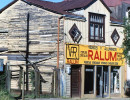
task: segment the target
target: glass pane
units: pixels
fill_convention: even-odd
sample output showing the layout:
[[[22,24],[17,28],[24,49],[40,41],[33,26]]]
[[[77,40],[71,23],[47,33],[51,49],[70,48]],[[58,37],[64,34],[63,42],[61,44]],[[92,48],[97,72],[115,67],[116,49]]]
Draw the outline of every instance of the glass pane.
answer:
[[[94,39],[94,24],[90,24],[90,39]]]
[[[94,92],[94,66],[85,66],[85,78],[84,83],[85,81],[84,85],[85,89],[84,87],[84,94],[93,94]]]
[[[103,26],[101,24],[99,27],[99,36],[100,40],[103,40]]]
[[[116,67],[112,66],[111,73],[111,93],[120,93],[120,78],[119,77],[120,72],[119,68],[121,67]]]
[[[99,24],[95,24],[95,39],[98,40],[99,38],[98,33],[98,28],[99,30],[98,25]]]

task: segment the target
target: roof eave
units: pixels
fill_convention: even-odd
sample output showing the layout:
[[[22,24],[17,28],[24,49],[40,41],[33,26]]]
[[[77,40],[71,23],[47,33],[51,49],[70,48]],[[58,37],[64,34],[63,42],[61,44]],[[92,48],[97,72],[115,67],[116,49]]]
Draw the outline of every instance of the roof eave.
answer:
[[[118,25],[123,26],[123,23],[122,22],[112,21],[111,20],[111,24],[113,25],[117,25],[120,26]]]
[[[54,10],[47,8],[44,7],[37,4],[35,4],[31,2],[25,1],[27,0],[21,0],[24,1],[26,3],[30,4],[28,5],[33,5],[40,8],[44,9],[57,14],[63,15],[63,13],[58,12]]]
[[[75,10],[82,9],[86,9],[87,8],[95,2],[98,0],[94,0],[87,5],[88,6],[79,7],[71,9],[64,10],[67,11],[71,11],[75,9]],[[109,8],[105,3],[103,0],[100,0],[102,3],[111,14],[112,12]]]
[[[18,1],[19,0],[15,0],[11,2],[7,5],[1,9],[0,8],[0,13],[1,13],[8,8]]]
[[[86,20],[86,18],[84,17],[72,15],[64,15],[65,18],[68,19],[76,20],[85,22]]]

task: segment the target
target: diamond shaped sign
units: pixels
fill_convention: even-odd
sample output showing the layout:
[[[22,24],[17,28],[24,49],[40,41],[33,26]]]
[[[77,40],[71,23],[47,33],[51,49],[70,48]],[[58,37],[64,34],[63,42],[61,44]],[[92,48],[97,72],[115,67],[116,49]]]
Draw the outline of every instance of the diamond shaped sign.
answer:
[[[70,30],[69,33],[73,41],[78,43],[81,39],[82,37],[81,33],[77,27],[75,23]]]
[[[120,37],[116,29],[115,29],[112,34],[111,36],[112,42],[113,40],[114,45],[116,45]]]

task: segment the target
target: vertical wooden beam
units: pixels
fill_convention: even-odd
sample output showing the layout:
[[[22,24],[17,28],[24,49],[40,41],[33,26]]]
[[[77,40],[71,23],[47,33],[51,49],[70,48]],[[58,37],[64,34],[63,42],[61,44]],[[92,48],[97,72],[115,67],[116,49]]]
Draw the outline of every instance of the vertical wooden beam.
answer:
[[[53,89],[53,93],[54,97],[56,94],[55,89],[56,91],[56,83],[55,85],[56,81],[55,82],[56,78],[55,75],[56,77],[56,73],[54,69],[54,73],[53,78],[54,79],[53,86],[54,87]]]
[[[28,82],[28,76],[29,78],[28,73],[28,64],[29,50],[29,22],[30,14],[28,12],[27,17],[27,30],[26,43],[26,91],[30,90],[29,89]]]
[[[6,83],[6,87],[9,93],[10,93],[11,85],[11,76],[10,67],[9,63],[7,63],[6,68],[7,74]]]
[[[84,84],[85,79],[84,81],[85,77],[85,65],[82,65],[81,68],[81,98],[85,97],[84,96],[84,87],[85,89]]]
[[[24,88],[25,78],[25,74],[23,70],[23,81],[22,79],[23,83],[22,81],[23,86],[22,91],[22,100],[24,100]]]
[[[94,69],[94,92],[95,98],[97,94],[96,90],[97,86],[96,88],[97,80],[97,66],[95,64]]]
[[[40,93],[40,73],[36,70],[38,69],[35,65],[35,96],[38,97],[39,97]]]
[[[111,96],[111,66],[107,66],[109,67],[109,99]]]
[[[21,67],[20,66],[19,78],[19,81],[18,84],[20,90],[21,88],[22,76],[23,72],[23,68]]]

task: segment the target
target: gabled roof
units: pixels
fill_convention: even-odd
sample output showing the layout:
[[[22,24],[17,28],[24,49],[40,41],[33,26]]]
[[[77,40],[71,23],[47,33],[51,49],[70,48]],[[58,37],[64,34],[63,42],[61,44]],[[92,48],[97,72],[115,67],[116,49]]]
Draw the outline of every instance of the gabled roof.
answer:
[[[23,0],[26,2],[33,5],[40,7],[53,12],[60,14],[65,14],[66,12],[62,10],[57,7],[56,3],[51,2],[47,1],[35,0]]]
[[[106,6],[113,7],[120,5],[124,2],[125,3],[130,4],[130,0],[104,0],[104,2],[108,5]]]
[[[39,7],[52,11],[59,14],[71,14],[66,12],[66,11],[74,9],[86,8],[87,7],[94,3],[94,2],[98,0],[66,0],[62,2],[57,3],[45,1],[37,0],[21,0],[30,4],[32,4]],[[19,0],[14,0],[14,1],[10,3],[2,9],[1,8],[0,13],[2,12],[13,4]],[[112,12],[111,11],[108,7],[104,2],[103,0],[100,0],[108,10],[108,11]]]
[[[64,0],[64,1],[57,4],[62,10],[67,10],[65,11],[76,9],[85,8],[89,6],[95,2],[96,1],[98,0]],[[103,0],[100,0],[103,4],[108,10],[110,13],[111,11],[108,6],[107,6]]]
[[[65,15],[65,18],[67,15],[67,19],[69,17],[76,19],[80,19],[84,21],[86,20],[83,16],[74,14],[72,13],[67,12],[61,9],[59,8],[61,7],[58,7],[57,3],[45,1],[37,0],[21,0],[22,1],[29,4],[29,5],[33,5],[44,9],[52,12],[55,13],[63,15]],[[13,1],[6,6],[0,10],[0,14],[1,13],[8,8],[18,1],[20,0],[13,0],[15,1]]]

